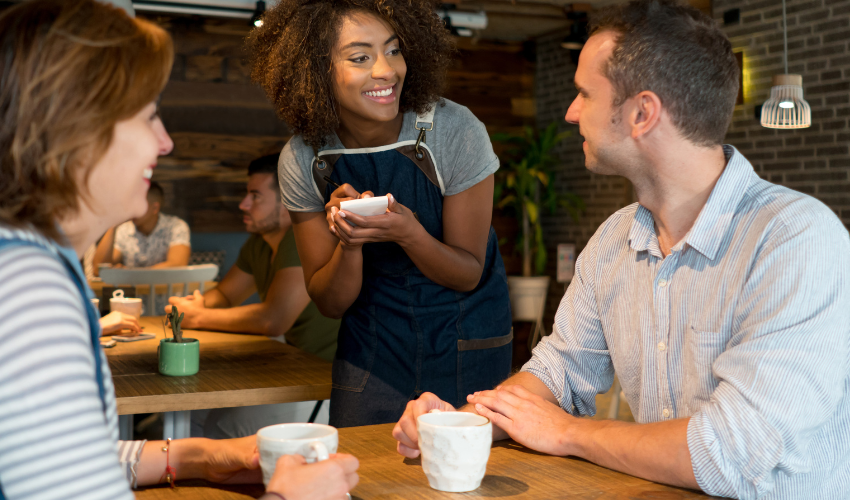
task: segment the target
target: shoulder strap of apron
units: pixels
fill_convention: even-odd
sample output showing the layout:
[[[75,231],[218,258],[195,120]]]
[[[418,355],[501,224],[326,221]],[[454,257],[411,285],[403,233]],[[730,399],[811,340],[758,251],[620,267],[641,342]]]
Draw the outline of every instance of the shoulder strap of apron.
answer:
[[[319,197],[323,197],[329,180],[334,170],[334,164],[344,150],[337,150],[320,153],[317,147],[313,147],[314,155],[311,166],[311,170],[314,182],[314,186]],[[420,145],[425,143],[426,133],[434,129],[434,115],[438,103],[433,103],[430,109],[421,114],[417,114],[414,124],[414,128],[419,131],[418,137],[411,151],[402,153],[421,162],[425,159],[425,152]],[[444,187],[441,179],[432,160],[430,166],[424,169],[427,176],[443,191]],[[404,144],[410,144],[414,141],[395,143],[410,149]],[[362,150],[353,150],[359,152]],[[387,148],[379,148],[382,150]]]
[[[59,248],[54,251],[39,242],[21,239],[12,239],[2,238],[0,242],[0,250],[18,246],[27,246],[47,249],[49,254],[54,256],[63,264],[79,292],[79,296],[83,301],[83,307],[86,312],[90,330],[95,366],[95,376],[104,414],[106,417],[106,393],[102,365],[101,351],[99,338],[101,333],[99,318],[89,297],[89,290],[81,267],[73,250]],[[5,500],[5,496],[0,485],[0,500]]]

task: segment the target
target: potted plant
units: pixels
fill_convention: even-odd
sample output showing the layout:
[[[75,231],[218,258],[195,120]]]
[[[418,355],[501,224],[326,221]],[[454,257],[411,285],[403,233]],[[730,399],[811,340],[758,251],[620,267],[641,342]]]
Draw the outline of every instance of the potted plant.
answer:
[[[539,321],[544,301],[547,294],[550,277],[544,275],[547,259],[547,254],[543,234],[541,215],[543,210],[553,213],[560,207],[565,208],[573,219],[577,220],[584,207],[583,201],[573,193],[556,191],[552,179],[552,167],[557,164],[557,159],[550,151],[565,138],[569,136],[570,132],[557,133],[557,125],[554,121],[546,129],[539,131],[527,126],[520,135],[499,133],[492,136],[492,141],[505,144],[508,148],[502,156],[503,166],[496,174],[494,193],[494,206],[512,214],[519,218],[520,231],[518,245],[522,250],[522,276],[512,276],[508,277],[514,321]]]
[[[166,315],[166,324],[170,324],[173,334],[173,338],[162,338],[158,347],[159,371],[162,375],[174,376],[185,376],[197,374],[199,367],[199,343],[197,339],[183,337],[181,326],[184,314],[178,312],[178,308],[174,306],[171,313]]]

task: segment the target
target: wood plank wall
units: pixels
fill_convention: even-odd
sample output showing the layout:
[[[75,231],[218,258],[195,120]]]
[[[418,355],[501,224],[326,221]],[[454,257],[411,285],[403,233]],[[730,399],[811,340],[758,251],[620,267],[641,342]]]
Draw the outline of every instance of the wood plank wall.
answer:
[[[223,232],[243,230],[238,204],[244,194],[247,164],[255,157],[278,152],[292,135],[285,124],[276,118],[274,111],[261,90],[250,83],[244,41],[249,29],[246,21],[195,17],[145,16],[166,28],[173,35],[176,57],[172,74],[161,100],[161,116],[175,143],[174,153],[161,159],[153,177],[162,184],[166,193],[166,211],[184,218],[195,232]],[[472,43],[469,39],[459,39],[457,56],[449,72],[450,86],[445,97],[469,107],[485,124],[490,132],[519,130],[522,125],[534,123],[534,44],[487,42]],[[509,223],[502,232],[514,232]]]

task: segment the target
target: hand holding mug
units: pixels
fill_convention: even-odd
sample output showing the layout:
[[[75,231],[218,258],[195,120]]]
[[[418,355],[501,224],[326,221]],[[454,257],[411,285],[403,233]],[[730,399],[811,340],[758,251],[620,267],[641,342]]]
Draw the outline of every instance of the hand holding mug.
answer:
[[[267,491],[278,493],[288,500],[345,500],[350,497],[346,494],[359,483],[359,477],[356,471],[359,467],[359,461],[354,457],[347,454],[331,454],[328,459],[311,464],[302,456],[297,454],[281,456],[277,461],[275,471],[267,487]]]
[[[392,432],[393,437],[398,441],[397,448],[398,453],[409,458],[415,458],[419,456],[420,452],[418,442],[417,420],[419,416],[429,413],[431,410],[450,411],[455,411],[455,408],[450,404],[440,400],[434,393],[425,392],[418,399],[408,402],[404,413]]]

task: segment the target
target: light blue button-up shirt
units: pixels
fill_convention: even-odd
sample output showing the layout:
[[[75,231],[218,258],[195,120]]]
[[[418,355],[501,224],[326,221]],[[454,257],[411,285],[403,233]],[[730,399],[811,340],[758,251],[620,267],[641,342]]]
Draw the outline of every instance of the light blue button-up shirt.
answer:
[[[577,261],[575,275],[556,314],[553,334],[540,343],[524,368],[546,384],[564,409],[576,415],[595,415],[595,396],[610,389],[615,370],[637,422],[643,423],[690,417],[687,439],[697,483],[708,494],[742,498],[847,498],[850,493],[850,269],[850,241],[847,230],[827,207],[814,198],[759,179],[749,162],[731,146],[723,146],[729,162],[690,231],[665,259],[660,250],[651,212],[636,203],[615,213],[598,229]]]

